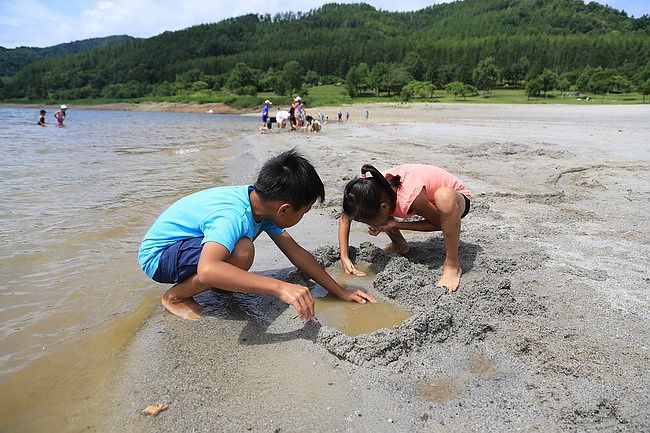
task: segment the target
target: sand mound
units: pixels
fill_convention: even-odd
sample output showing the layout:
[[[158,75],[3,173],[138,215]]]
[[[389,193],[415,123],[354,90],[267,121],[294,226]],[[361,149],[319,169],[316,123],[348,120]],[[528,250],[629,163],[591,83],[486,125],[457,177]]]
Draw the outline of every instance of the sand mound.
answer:
[[[491,333],[496,332],[500,322],[525,309],[516,302],[510,291],[510,280],[504,279],[495,284],[487,282],[469,287],[464,286],[462,291],[449,295],[446,289],[435,287],[435,277],[432,270],[426,265],[414,263],[422,252],[414,251],[409,259],[396,255],[389,255],[371,243],[362,243],[359,249],[350,248],[352,261],[369,263],[378,274],[372,286],[377,296],[415,314],[394,329],[381,329],[370,334],[350,337],[328,326],[321,326],[316,340],[338,357],[359,365],[402,365],[410,353],[426,344],[454,340],[467,344],[475,340],[483,340]],[[325,267],[334,266],[340,258],[336,247],[325,246],[317,249],[313,254]]]

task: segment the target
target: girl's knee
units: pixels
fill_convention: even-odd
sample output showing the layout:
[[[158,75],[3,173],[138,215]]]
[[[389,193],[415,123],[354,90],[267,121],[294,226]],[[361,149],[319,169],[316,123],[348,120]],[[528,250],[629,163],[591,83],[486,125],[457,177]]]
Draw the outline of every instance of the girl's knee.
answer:
[[[464,200],[459,192],[452,188],[448,187],[442,187],[435,191],[434,196],[436,208],[443,214],[448,214],[446,215],[457,213],[460,215],[462,211],[461,203],[464,204]]]
[[[238,241],[229,258],[227,261],[233,265],[239,267],[240,269],[247,270],[251,268],[254,258],[255,250],[253,242],[247,238],[243,238]]]

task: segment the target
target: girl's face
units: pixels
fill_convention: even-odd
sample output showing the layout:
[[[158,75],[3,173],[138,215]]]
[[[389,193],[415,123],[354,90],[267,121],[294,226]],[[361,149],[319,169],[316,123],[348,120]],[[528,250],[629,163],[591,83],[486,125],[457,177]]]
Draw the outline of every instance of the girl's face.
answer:
[[[382,202],[379,209],[379,214],[374,218],[370,220],[359,221],[365,224],[372,226],[381,226],[385,224],[387,220],[392,216],[390,211],[391,207],[389,203]]]

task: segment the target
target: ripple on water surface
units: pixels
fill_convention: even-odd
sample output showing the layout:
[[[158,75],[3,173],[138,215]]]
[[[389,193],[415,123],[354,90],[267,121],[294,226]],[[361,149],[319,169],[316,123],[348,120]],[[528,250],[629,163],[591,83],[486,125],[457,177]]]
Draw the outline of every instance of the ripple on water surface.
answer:
[[[206,116],[181,113],[152,113],[70,110],[63,129],[51,124],[44,128],[36,126],[37,109],[0,108],[0,151],[4,157],[0,179],[0,277],[0,384],[12,384],[13,389],[23,389],[37,404],[39,384],[19,373],[28,368],[32,377],[47,376],[47,371],[38,371],[60,363],[61,349],[80,341],[113,331],[112,323],[142,305],[148,291],[162,289],[144,276],[137,263],[137,250],[144,233],[162,211],[176,199],[201,189],[232,183],[228,175],[248,149],[233,144],[245,143],[239,137],[257,129],[257,120],[235,116]],[[84,347],[77,347],[74,352],[83,359]],[[99,352],[111,357],[116,355],[110,351]]]

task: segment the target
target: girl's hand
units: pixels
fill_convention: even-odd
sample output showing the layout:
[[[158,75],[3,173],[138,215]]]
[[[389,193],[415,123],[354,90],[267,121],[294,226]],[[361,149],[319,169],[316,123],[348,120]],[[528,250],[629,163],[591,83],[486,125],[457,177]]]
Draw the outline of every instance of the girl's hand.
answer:
[[[360,290],[355,290],[353,291],[345,291],[339,295],[339,298],[346,301],[352,301],[363,304],[368,302],[373,303],[377,302],[373,297],[366,293]]]
[[[341,259],[342,264],[345,272],[348,275],[363,276],[367,275],[365,273],[356,269],[350,259]]]
[[[389,232],[394,231],[398,229],[398,223],[393,218],[389,218],[381,225],[369,226],[368,233],[373,236],[377,236],[380,232]]]

